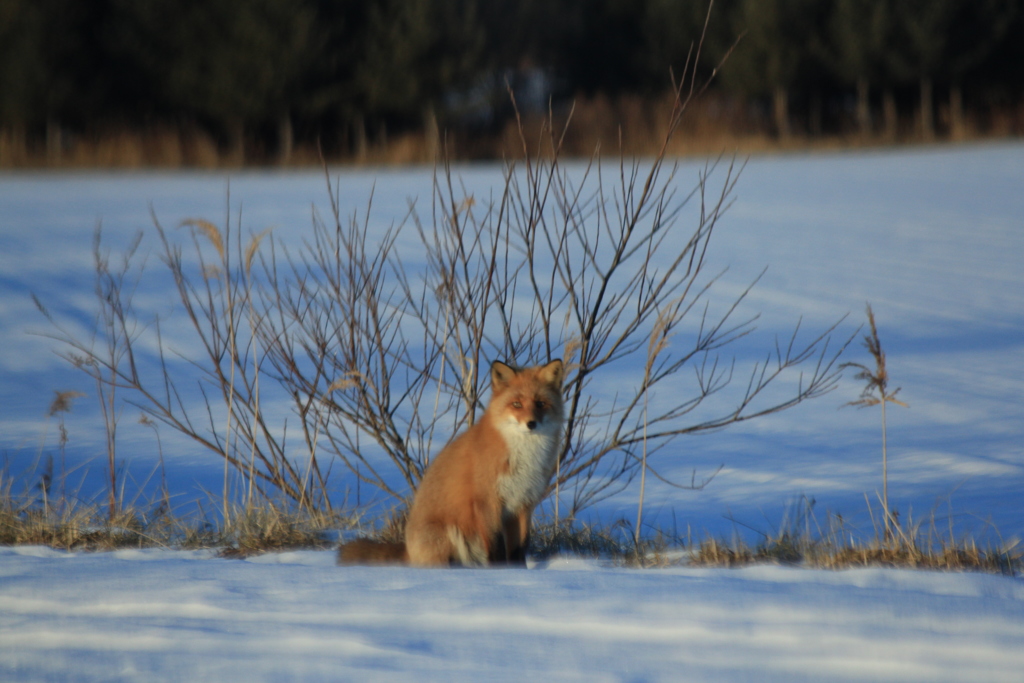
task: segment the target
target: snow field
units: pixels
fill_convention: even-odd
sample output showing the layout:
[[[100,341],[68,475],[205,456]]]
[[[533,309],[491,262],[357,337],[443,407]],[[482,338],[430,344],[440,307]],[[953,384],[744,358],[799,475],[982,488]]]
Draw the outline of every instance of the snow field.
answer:
[[[0,671],[5,681],[351,681],[402,680],[792,681],[796,680],[1017,681],[1024,666],[1024,587],[1018,579],[996,576],[867,569],[834,572],[763,566],[736,570],[704,569],[629,570],[606,567],[591,561],[556,559],[528,570],[430,570],[335,567],[333,553],[308,551],[263,556],[244,561],[212,559],[208,552],[153,550],[74,555],[30,547],[0,549]]]

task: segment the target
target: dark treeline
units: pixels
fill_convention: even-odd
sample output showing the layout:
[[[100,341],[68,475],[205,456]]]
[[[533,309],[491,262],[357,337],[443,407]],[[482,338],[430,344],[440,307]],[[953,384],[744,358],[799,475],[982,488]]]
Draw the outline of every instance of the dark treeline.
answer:
[[[77,142],[132,132],[207,140],[213,152],[231,160],[287,160],[297,148],[322,149],[330,158],[361,157],[409,132],[435,144],[440,130],[460,140],[496,138],[513,116],[505,83],[512,85],[522,109],[536,112],[577,99],[658,101],[670,87],[670,71],[680,75],[705,22],[708,0],[0,0],[0,163],[31,157],[56,160]],[[700,60],[705,76],[740,39],[709,95],[740,107],[747,130],[774,136],[860,134],[887,137],[961,135],[966,127],[1016,133],[1024,81],[1024,0],[717,0]],[[487,155],[495,148],[465,143],[462,155]]]

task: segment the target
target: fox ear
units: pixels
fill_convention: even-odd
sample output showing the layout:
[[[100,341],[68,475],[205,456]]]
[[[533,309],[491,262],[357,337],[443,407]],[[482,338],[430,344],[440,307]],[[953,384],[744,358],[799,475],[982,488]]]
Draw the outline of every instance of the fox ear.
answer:
[[[492,391],[506,387],[516,374],[516,370],[512,367],[500,361],[493,361],[491,368],[491,373]]]
[[[562,388],[564,367],[562,359],[556,359],[541,368],[541,378],[545,381],[556,387],[560,390]]]

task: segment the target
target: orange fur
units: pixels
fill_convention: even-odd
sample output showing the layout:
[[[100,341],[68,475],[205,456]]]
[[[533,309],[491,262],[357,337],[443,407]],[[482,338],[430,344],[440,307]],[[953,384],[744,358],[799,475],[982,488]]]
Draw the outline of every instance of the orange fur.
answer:
[[[364,542],[346,552],[351,543],[341,548],[339,562],[371,562],[405,561],[418,566],[446,566],[450,564],[477,566],[499,563],[524,563],[533,509],[542,499],[555,468],[560,443],[563,412],[561,391],[563,366],[559,359],[545,365],[518,370],[498,361],[491,365],[492,397],[484,414],[474,425],[451,441],[431,462],[413,500],[405,532],[405,546],[400,558],[394,545]]]
[[[360,538],[344,544],[339,547],[338,564],[391,564],[409,561],[403,543],[391,543]]]

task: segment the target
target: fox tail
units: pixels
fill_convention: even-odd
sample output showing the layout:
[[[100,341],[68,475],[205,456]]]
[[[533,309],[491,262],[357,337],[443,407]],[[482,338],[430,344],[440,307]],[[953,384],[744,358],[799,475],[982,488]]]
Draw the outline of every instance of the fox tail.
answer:
[[[337,562],[342,565],[358,565],[397,564],[408,563],[408,554],[404,543],[376,541],[364,538],[360,538],[339,546]]]

